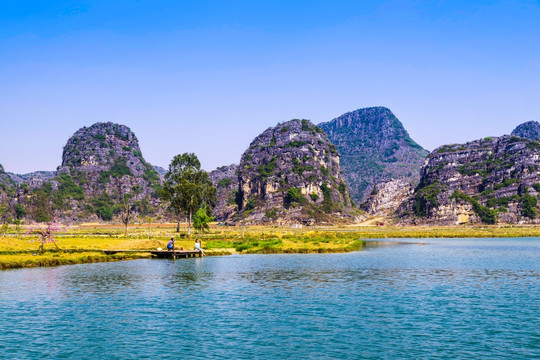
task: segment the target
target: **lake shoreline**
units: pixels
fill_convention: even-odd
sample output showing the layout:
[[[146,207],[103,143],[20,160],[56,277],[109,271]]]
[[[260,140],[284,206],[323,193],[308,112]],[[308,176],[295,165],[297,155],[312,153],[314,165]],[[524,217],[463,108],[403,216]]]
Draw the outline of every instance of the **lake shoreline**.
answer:
[[[175,238],[176,248],[192,249],[195,238],[200,239],[208,256],[238,254],[280,254],[345,253],[370,248],[374,240],[386,241],[411,239],[464,238],[509,238],[540,237],[540,226],[495,226],[455,227],[339,226],[294,228],[264,226],[236,227],[212,226],[209,232],[192,234],[189,238],[185,232],[176,233],[174,224],[158,224],[150,226],[130,226],[126,237],[122,228],[115,224],[94,226],[82,225],[69,226],[55,237],[60,250],[56,252],[53,244],[46,244],[44,254],[38,254],[38,242],[31,236],[23,235],[21,229],[12,229],[0,239],[0,270],[31,267],[54,266],[151,258],[151,253],[118,253],[114,255],[107,255],[102,251],[116,249],[150,251],[160,248],[166,248],[166,243],[171,237]]]

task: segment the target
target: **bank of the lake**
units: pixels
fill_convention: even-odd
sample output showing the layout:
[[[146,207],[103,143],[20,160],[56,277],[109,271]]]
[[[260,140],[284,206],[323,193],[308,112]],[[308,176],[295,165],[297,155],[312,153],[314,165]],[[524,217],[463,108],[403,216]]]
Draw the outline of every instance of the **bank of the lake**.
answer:
[[[188,238],[183,228],[181,234],[175,233],[175,224],[159,224],[130,226],[126,237],[122,226],[93,224],[69,226],[55,237],[61,251],[55,251],[53,244],[45,244],[47,251],[43,254],[37,253],[38,245],[35,236],[25,235],[23,230],[10,228],[0,240],[0,269],[24,267],[50,266],[94,262],[124,260],[150,257],[150,253],[132,254],[122,252],[112,256],[104,254],[102,250],[154,250],[165,247],[171,237],[176,238],[176,248],[193,249],[195,238],[200,238],[208,255],[251,254],[303,253],[343,253],[361,250],[365,245],[365,240],[382,239],[474,238],[497,238],[540,237],[540,226],[489,226],[467,227],[443,227],[347,226],[294,228],[270,226],[228,227],[213,225],[207,233],[195,233]]]

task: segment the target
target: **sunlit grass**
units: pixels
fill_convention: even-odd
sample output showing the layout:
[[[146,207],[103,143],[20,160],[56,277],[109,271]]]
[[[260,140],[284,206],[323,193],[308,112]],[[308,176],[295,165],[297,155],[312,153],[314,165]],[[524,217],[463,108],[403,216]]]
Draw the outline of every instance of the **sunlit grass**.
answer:
[[[193,233],[191,237],[186,236],[185,225],[177,234],[175,224],[134,225],[129,227],[128,236],[124,236],[124,227],[120,225],[108,225],[88,224],[84,225],[65,227],[55,238],[61,252],[54,252],[54,244],[45,244],[46,251],[43,255],[37,254],[39,244],[35,235],[25,235],[25,227],[17,229],[9,228],[6,235],[0,238],[0,269],[19,267],[55,265],[88,262],[117,260],[150,256],[147,254],[119,254],[112,256],[105,255],[101,250],[155,250],[159,248],[165,249],[168,241],[173,236],[176,240],[176,249],[194,250],[194,238],[200,238],[207,255],[220,255],[233,253],[330,253],[360,250],[364,245],[364,240],[373,239],[414,238],[527,237],[540,237],[540,226],[493,226],[459,227],[410,227],[340,226],[296,228],[264,226],[238,227],[229,227],[213,225],[208,233]]]

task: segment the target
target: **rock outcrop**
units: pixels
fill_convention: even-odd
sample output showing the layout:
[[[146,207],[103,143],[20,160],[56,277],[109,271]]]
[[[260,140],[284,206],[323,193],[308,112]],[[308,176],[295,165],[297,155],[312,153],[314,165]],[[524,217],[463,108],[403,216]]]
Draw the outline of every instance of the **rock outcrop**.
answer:
[[[540,142],[516,136],[507,136],[487,138],[460,145],[445,145],[433,151],[428,157],[422,170],[421,179],[413,197],[401,207],[400,212],[403,220],[419,223],[445,224],[449,225],[468,223],[538,223],[538,197],[540,193]]]
[[[0,163],[0,207],[7,202],[12,194],[15,185],[13,181],[10,176],[6,173],[2,165]]]
[[[58,169],[54,181],[59,190],[70,189],[66,195],[66,201],[70,203],[71,211],[65,210],[73,216],[89,215],[93,212],[98,218],[109,220],[114,212],[115,205],[120,203],[125,193],[131,196],[130,202],[139,204],[143,209],[143,213],[159,204],[157,197],[156,189],[160,182],[160,178],[153,166],[146,162],[143,157],[135,134],[126,126],[107,122],[81,128],[69,139],[63,151],[62,164]]]
[[[45,181],[53,179],[55,177],[56,173],[55,171],[37,171],[33,172],[24,174],[20,174],[8,173],[11,178],[14,182],[16,184],[18,184],[26,182],[26,183],[30,182],[34,179],[38,179],[42,181]]]
[[[513,130],[511,134],[512,135],[530,139],[531,140],[540,140],[540,125],[538,122],[534,121],[530,121],[520,125]]]
[[[210,178],[217,190],[216,195],[216,205],[213,210],[213,214],[216,220],[222,222],[230,220],[232,216],[237,210],[236,200],[236,196],[238,192],[238,165],[232,163],[232,165],[220,167],[209,173]]]
[[[345,218],[351,220],[349,211],[352,207],[347,187],[341,172],[339,153],[323,131],[309,121],[295,119],[268,129],[256,137],[242,156],[239,167],[239,192],[236,197],[240,212],[235,217],[246,223],[262,223],[266,222],[289,223],[306,223],[332,221]]]
[[[411,197],[414,192],[415,186],[409,179],[405,179],[395,179],[385,182],[376,184],[367,200],[362,204],[361,208],[371,215],[386,217],[393,217],[393,216],[398,208]]]
[[[351,192],[351,197],[358,203],[363,202],[371,193],[375,184],[400,178],[412,182],[418,182],[420,175],[420,170],[426,157],[429,152],[412,140],[402,124],[389,109],[382,107],[372,107],[352,111],[330,121],[319,125],[326,133],[331,142],[335,144],[341,155],[341,166]]]

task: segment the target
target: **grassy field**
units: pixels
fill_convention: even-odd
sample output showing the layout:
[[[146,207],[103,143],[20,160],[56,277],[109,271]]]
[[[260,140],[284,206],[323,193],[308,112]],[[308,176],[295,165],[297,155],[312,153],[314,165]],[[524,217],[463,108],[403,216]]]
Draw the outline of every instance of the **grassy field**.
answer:
[[[222,255],[235,253],[319,253],[346,252],[360,250],[368,239],[420,238],[515,237],[540,237],[540,226],[493,226],[471,227],[386,227],[364,226],[310,227],[299,229],[284,227],[226,227],[214,225],[208,233],[193,233],[190,239],[186,236],[184,227],[179,234],[175,232],[175,224],[130,225],[128,236],[124,236],[124,226],[112,225],[87,224],[67,227],[55,236],[60,251],[55,251],[54,244],[46,244],[44,253],[39,255],[38,248],[39,244],[35,235],[24,235],[24,229],[9,228],[6,234],[0,237],[0,269],[40,266],[49,266],[104,261],[112,261],[150,257],[149,253],[105,255],[102,250],[154,250],[160,247],[165,249],[169,238],[176,237],[176,248],[194,249],[194,238],[200,238],[207,255]]]

